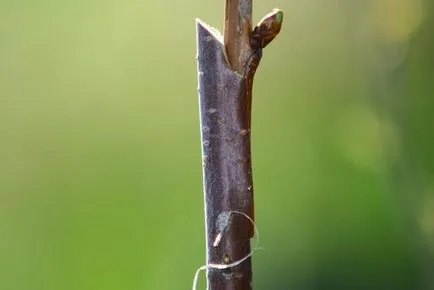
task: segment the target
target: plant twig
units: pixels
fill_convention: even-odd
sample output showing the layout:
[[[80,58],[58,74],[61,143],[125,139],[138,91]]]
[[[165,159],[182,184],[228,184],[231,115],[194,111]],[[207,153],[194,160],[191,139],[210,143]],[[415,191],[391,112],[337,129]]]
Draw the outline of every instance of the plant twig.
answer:
[[[252,29],[252,0],[225,0],[224,27],[224,44],[229,65],[233,70],[241,74],[243,73],[245,63],[251,53],[250,40],[250,36]]]
[[[214,267],[206,267],[208,290],[252,290],[251,248],[250,241],[254,233],[253,184],[252,177],[250,132],[251,118],[251,105],[253,78],[262,55],[262,50],[277,34],[280,30],[283,15],[280,10],[273,10],[273,12],[264,17],[254,30],[248,32],[248,47],[239,48],[245,42],[239,39],[240,35],[233,34],[233,28],[224,29],[230,47],[225,47],[219,32],[197,19],[198,74],[202,151],[205,210],[207,264]],[[237,65],[229,65],[225,50],[234,52]],[[250,5],[248,10],[251,16],[251,1],[240,1],[237,5]],[[245,19],[234,24],[247,27]],[[229,16],[235,15],[230,5]],[[215,265],[227,265],[230,267],[216,267]],[[233,212],[243,213],[240,215],[232,215]],[[232,24],[229,17],[227,26]],[[237,39],[230,39],[228,35]]]

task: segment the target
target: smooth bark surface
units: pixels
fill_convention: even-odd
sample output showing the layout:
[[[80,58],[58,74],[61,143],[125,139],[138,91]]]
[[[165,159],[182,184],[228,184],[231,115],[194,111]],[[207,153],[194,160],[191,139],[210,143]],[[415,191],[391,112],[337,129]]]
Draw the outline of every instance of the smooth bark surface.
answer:
[[[228,264],[241,259],[251,252],[250,240],[253,235],[253,226],[248,219],[240,215],[231,215],[231,211],[239,211],[253,218],[253,193],[250,146],[250,112],[247,112],[248,103],[246,89],[246,77],[235,72],[229,68],[224,53],[224,46],[218,33],[203,23],[197,20],[198,46],[198,73],[202,152],[206,225],[206,232],[207,264]],[[208,289],[214,290],[229,289],[252,289],[251,264],[250,258],[237,266],[225,270],[207,269]],[[225,217],[230,216],[225,225]],[[215,240],[221,234],[221,240]]]

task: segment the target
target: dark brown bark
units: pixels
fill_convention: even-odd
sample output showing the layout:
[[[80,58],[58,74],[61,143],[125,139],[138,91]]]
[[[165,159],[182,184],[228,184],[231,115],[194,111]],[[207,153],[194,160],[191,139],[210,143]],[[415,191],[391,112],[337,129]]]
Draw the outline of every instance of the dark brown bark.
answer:
[[[229,264],[241,259],[251,253],[250,240],[253,235],[253,226],[249,220],[241,215],[231,214],[232,210],[241,212],[253,218],[253,191],[250,146],[250,109],[248,104],[250,96],[246,91],[246,78],[230,69],[225,58],[223,45],[217,36],[213,34],[209,27],[198,21],[197,25],[198,39],[199,100],[200,104],[201,134],[205,200],[207,259],[207,264]],[[237,266],[223,270],[209,268],[207,272],[208,282],[208,289],[214,290],[229,289],[252,289],[251,262],[250,258]],[[220,233],[221,238],[217,244],[216,239]],[[223,223],[227,220],[228,224]]]

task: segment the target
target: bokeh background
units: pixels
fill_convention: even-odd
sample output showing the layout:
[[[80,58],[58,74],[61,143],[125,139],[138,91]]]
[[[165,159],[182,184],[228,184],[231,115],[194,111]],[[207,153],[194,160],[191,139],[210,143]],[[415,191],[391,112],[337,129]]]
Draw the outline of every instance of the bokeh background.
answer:
[[[194,271],[205,262],[202,181],[197,97],[195,16],[221,30],[224,1],[99,1],[23,1],[1,0],[0,5],[0,290],[191,289]],[[434,4],[427,0],[333,0],[277,1],[254,0],[254,23],[274,7],[284,9],[285,17],[281,33],[266,50],[255,79],[253,113],[253,155],[256,220],[264,249],[253,256],[255,289],[337,290],[342,289],[434,289],[434,114]],[[199,289],[205,289],[205,278],[201,275]]]

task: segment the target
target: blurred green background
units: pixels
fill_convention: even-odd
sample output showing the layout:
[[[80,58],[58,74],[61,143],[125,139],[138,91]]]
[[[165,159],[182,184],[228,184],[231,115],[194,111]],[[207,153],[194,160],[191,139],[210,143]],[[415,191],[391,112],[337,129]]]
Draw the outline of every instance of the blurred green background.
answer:
[[[221,30],[223,13],[223,1],[29,1],[2,0],[0,4],[0,290],[99,289],[191,289],[194,271],[205,262],[202,183],[197,95],[195,16]],[[305,1],[258,1],[254,2],[254,23],[274,7],[284,9],[285,17],[281,33],[266,50],[255,78],[253,113],[253,155],[256,220],[264,249],[253,256],[255,289],[434,289],[434,132],[433,98],[434,86],[434,5],[426,0]],[[206,289],[203,274],[198,289]]]

